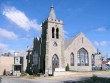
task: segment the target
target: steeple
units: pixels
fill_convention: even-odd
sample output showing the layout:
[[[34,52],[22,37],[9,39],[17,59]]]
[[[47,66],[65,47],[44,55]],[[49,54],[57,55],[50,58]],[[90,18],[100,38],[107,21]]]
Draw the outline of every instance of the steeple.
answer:
[[[48,18],[52,19],[56,19],[56,15],[55,14],[53,4],[50,8],[49,18],[48,16]]]

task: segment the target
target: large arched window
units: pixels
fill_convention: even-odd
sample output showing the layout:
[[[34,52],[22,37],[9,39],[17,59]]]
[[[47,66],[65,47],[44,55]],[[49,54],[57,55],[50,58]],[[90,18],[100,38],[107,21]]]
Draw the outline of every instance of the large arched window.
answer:
[[[52,38],[54,38],[54,34],[55,30],[53,26],[52,28]]]
[[[88,52],[83,48],[82,48],[78,50],[77,55],[77,60],[78,66],[88,66],[89,64]]]
[[[59,29],[57,27],[56,32],[56,37],[58,40],[59,36]]]
[[[74,66],[74,54],[72,52],[70,55],[70,62],[71,66]]]

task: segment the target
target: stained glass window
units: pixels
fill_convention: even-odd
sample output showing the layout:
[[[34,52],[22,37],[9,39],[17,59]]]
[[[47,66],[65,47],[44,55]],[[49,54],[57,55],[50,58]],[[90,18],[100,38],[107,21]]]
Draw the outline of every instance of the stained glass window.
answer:
[[[87,50],[86,50],[83,48],[82,48],[78,50],[77,56],[77,60],[78,66],[88,66],[89,65],[89,61],[88,54]]]

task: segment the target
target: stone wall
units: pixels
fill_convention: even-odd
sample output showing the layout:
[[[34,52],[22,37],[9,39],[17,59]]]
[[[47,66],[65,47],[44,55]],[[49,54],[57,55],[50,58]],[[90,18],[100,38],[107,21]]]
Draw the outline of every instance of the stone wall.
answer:
[[[79,34],[74,38],[73,38],[72,42],[67,46],[69,47],[65,47],[65,54],[64,52],[65,56],[65,63],[66,61],[65,66],[68,64],[70,65],[70,70],[77,71],[91,71],[92,70],[91,59],[91,55],[97,52],[96,51],[95,49],[90,42],[84,35],[85,34],[81,33]],[[89,66],[77,66],[77,53],[79,49],[80,49],[83,48],[87,50],[89,57]],[[74,66],[71,66],[70,63],[70,55],[73,51],[74,57]],[[83,37],[83,41],[82,39]]]

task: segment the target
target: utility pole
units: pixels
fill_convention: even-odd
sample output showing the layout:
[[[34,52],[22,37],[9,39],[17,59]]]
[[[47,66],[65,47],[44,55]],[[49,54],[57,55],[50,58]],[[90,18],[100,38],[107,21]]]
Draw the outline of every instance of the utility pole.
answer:
[[[106,52],[106,59],[108,62],[108,54]]]

